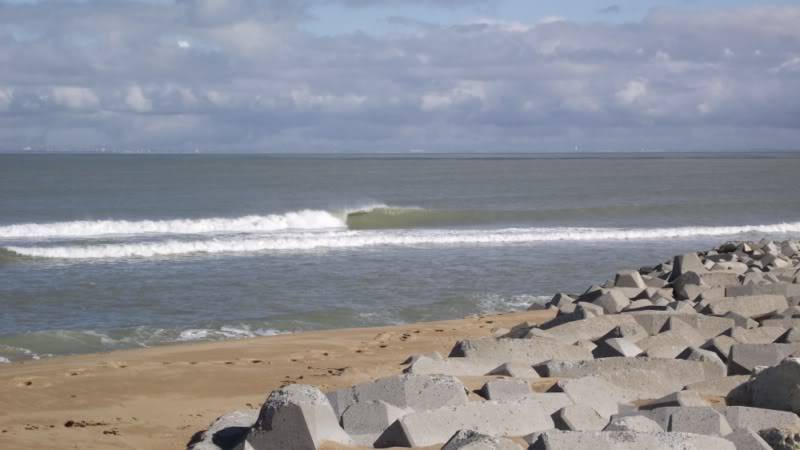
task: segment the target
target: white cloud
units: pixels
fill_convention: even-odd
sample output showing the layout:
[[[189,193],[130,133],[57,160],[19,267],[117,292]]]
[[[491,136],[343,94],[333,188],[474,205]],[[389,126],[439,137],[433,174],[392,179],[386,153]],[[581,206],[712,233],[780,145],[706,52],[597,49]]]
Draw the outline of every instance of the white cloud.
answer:
[[[141,87],[137,85],[129,86],[125,99],[126,105],[134,111],[139,112],[151,112],[153,107],[152,101],[146,97]]]
[[[628,81],[624,88],[616,92],[617,99],[622,103],[626,105],[630,105],[636,102],[646,95],[648,91],[648,85],[646,80],[639,79]]]
[[[82,87],[66,86],[58,86],[51,89],[52,100],[56,104],[74,110],[86,110],[93,109],[99,106],[100,101],[96,94],[90,89]]]
[[[7,111],[10,107],[11,103],[13,99],[13,90],[6,88],[0,88],[0,111]]]

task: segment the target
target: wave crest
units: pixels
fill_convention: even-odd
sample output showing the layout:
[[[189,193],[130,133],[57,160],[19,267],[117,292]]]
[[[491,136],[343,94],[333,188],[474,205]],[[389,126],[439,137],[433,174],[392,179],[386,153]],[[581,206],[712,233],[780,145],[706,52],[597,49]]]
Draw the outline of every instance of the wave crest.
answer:
[[[248,237],[220,238],[186,241],[175,240],[72,246],[9,246],[4,250],[29,257],[79,259],[155,257],[197,253],[248,253],[268,251],[298,251],[359,248],[381,246],[505,245],[557,241],[594,241],[657,240],[706,236],[732,236],[758,233],[763,234],[784,234],[800,232],[800,222],[767,225],[741,226],[657,228],[653,229],[581,228],[524,228],[497,230],[405,230],[383,231],[323,231],[281,234],[267,237]]]
[[[31,223],[0,226],[0,238],[84,238],[113,235],[166,234],[249,233],[301,229],[313,229],[342,228],[346,226],[342,219],[327,211],[317,210],[301,210],[282,214],[260,215],[252,215],[235,218],[216,218],[130,221],[121,220],[71,221],[39,224]]]

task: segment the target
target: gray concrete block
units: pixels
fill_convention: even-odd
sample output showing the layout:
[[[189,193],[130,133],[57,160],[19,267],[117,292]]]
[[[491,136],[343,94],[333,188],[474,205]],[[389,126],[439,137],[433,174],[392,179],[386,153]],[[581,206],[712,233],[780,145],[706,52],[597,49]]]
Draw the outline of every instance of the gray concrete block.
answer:
[[[649,402],[639,407],[642,410],[651,410],[666,407],[708,407],[709,405],[700,395],[697,391],[685,390],[672,393],[658,399]]]
[[[752,405],[756,407],[795,412],[800,412],[800,358],[787,358],[778,365],[766,369],[758,373],[751,382],[749,386],[752,397]]]
[[[612,288],[607,290],[600,295],[593,303],[594,304],[602,307],[606,315],[607,314],[617,314],[630,304],[630,299],[624,292],[619,289]]]
[[[201,434],[186,447],[190,450],[224,450],[236,447],[244,441],[251,428],[258,418],[259,412],[254,410],[243,410],[232,412],[219,417]]]
[[[778,295],[760,295],[758,296],[751,296],[729,297],[717,300],[711,300],[709,306],[709,311],[715,315],[723,315],[729,312],[734,312],[742,316],[757,319],[785,310],[789,306],[786,297]]]
[[[691,253],[682,255],[675,256],[672,266],[672,270],[669,281],[673,281],[685,273],[690,272],[694,272],[699,274],[707,271],[697,253]]]
[[[440,450],[522,450],[522,447],[511,440],[506,438],[498,438],[489,436],[470,430],[460,430],[450,438],[450,439]]]
[[[644,358],[606,358],[589,361],[549,361],[536,367],[537,371],[544,376],[564,378],[578,378],[590,376],[596,376],[612,384],[629,389],[641,398],[658,398],[679,390],[686,384],[722,377],[724,375],[717,366],[704,362],[679,360]]]
[[[376,440],[383,432],[386,428],[409,411],[404,410],[379,400],[375,401],[359,402],[348,407],[341,416],[341,424],[344,429],[351,437],[356,444],[371,447]]]
[[[591,407],[603,417],[606,418],[618,413],[620,409],[620,404],[627,404],[636,400],[641,397],[637,393],[620,387],[602,378],[595,376],[586,376],[586,377],[571,379],[566,378],[560,379],[552,389],[554,391],[562,392],[568,396],[573,403],[578,404],[583,404]]]
[[[449,356],[469,358],[485,361],[495,361],[495,365],[506,362],[520,362],[532,365],[544,361],[555,358],[559,359],[572,360],[592,359],[591,352],[582,348],[553,341],[536,339],[499,339],[491,337],[487,338],[474,339],[459,341],[452,350]]]
[[[558,325],[547,330],[552,335],[563,341],[573,343],[582,340],[595,341],[606,336],[610,332],[616,328],[620,328],[627,339],[635,343],[640,339],[648,336],[647,331],[636,321],[636,315],[630,314],[621,314],[617,315],[603,315]]]
[[[733,392],[743,386],[749,381],[750,377],[749,375],[734,375],[690,384],[685,387],[685,389],[695,391],[702,395],[707,396],[728,397]]]
[[[277,448],[304,450],[317,450],[323,441],[329,441],[351,446],[354,442],[340,426],[333,409],[327,397],[315,387],[304,385],[289,385],[271,393],[262,407],[258,418],[246,439],[246,444],[257,450],[269,450]]]
[[[739,286],[732,286],[726,287],[726,296],[730,297],[751,296],[774,295],[787,297],[800,295],[800,285],[792,283],[777,282],[762,284],[750,284]],[[765,279],[769,276],[765,274],[761,277]]]
[[[731,337],[739,343],[748,344],[768,344],[776,342],[781,336],[785,334],[787,330],[783,327],[762,327],[750,329],[746,329],[737,327],[731,331]]]
[[[530,450],[679,450],[705,450],[709,449],[720,450],[735,450],[733,443],[722,438],[685,433],[641,433],[625,431],[593,432],[573,432],[553,430],[538,434],[536,441],[531,444]]]
[[[477,358],[448,358],[439,360],[421,356],[412,364],[404,370],[405,373],[418,374],[432,374],[462,376],[481,376],[494,369],[497,365],[497,361],[491,360],[487,361]]]
[[[376,447],[382,448],[394,446],[407,447],[422,447],[445,443],[459,430],[467,429],[491,436],[502,437],[524,436],[528,434],[553,428],[554,424],[551,418],[542,412],[541,404],[535,398],[511,402],[471,402],[456,406],[450,406],[428,411],[410,413],[393,423],[375,443]]]
[[[640,290],[646,289],[648,286],[638,271],[629,270],[618,272],[615,276],[614,284],[616,288],[617,287],[636,288]]]
[[[602,431],[608,423],[608,418],[604,418],[591,407],[583,404],[575,404],[563,408],[554,414],[553,418],[556,428],[569,431]]]
[[[478,393],[487,400],[496,400],[500,401],[515,400],[522,398],[531,393],[531,389],[528,381],[521,379],[500,379],[486,382]]]
[[[539,374],[535,371],[531,365],[518,363],[504,363],[487,373],[486,375],[506,376],[510,377],[531,379],[540,378]]]
[[[752,373],[757,366],[774,366],[780,363],[783,359],[796,353],[797,351],[797,346],[793,344],[734,344],[731,348],[727,363],[729,375],[740,375]]]
[[[793,412],[753,407],[739,406],[727,406],[720,408],[720,412],[725,416],[732,428],[737,429],[745,429],[757,432],[771,428],[780,428],[800,431],[800,418]]]
[[[725,436],[733,431],[726,418],[716,410],[710,407],[681,407],[673,412],[670,417],[670,421],[669,432],[679,432],[692,433],[713,436]]]
[[[643,353],[643,351],[640,347],[624,338],[611,338],[598,342],[597,347],[591,352],[595,358],[618,357],[634,357]]]
[[[737,450],[772,450],[772,447],[762,438],[757,433],[747,430],[736,430],[731,433],[723,437],[727,440],[735,444]]]
[[[721,371],[725,373],[727,372],[727,367],[725,363],[715,352],[697,347],[689,347],[680,354],[679,353],[678,358],[693,361],[699,361],[711,363],[719,366]]]
[[[433,409],[448,405],[455,405],[467,402],[466,388],[459,380],[452,376],[434,375],[404,374],[381,379],[356,385],[350,388],[340,390],[329,393],[328,397],[339,417],[352,403],[380,400],[402,409],[409,408],[419,411]]]
[[[657,422],[643,415],[629,415],[625,416],[616,416],[612,417],[609,423],[605,428],[604,431],[625,431],[647,433],[661,432],[665,431]]]

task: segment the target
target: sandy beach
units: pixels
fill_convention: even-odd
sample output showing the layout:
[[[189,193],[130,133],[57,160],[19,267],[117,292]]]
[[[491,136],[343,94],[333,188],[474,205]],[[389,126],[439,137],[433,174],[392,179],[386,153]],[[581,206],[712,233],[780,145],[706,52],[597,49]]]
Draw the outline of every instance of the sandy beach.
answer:
[[[438,351],[445,355],[457,340],[490,335],[496,329],[510,327],[524,321],[540,322],[552,317],[546,310],[474,317],[464,319],[374,328],[320,331],[232,341],[178,345],[49,359],[0,365],[0,402],[4,407],[0,415],[0,449],[182,449],[194,433],[203,429],[218,416],[235,409],[259,408],[269,392],[285,384],[297,382],[317,385],[324,389],[333,389],[400,372],[404,360],[411,354]]]

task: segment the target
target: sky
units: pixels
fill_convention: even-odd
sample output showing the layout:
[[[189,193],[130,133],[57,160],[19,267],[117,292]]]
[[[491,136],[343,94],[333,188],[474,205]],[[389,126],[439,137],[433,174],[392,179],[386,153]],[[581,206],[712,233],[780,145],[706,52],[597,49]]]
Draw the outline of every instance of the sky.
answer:
[[[566,0],[562,2],[525,0],[0,0],[0,150],[213,152],[463,152],[800,150],[800,1],[717,0]]]

